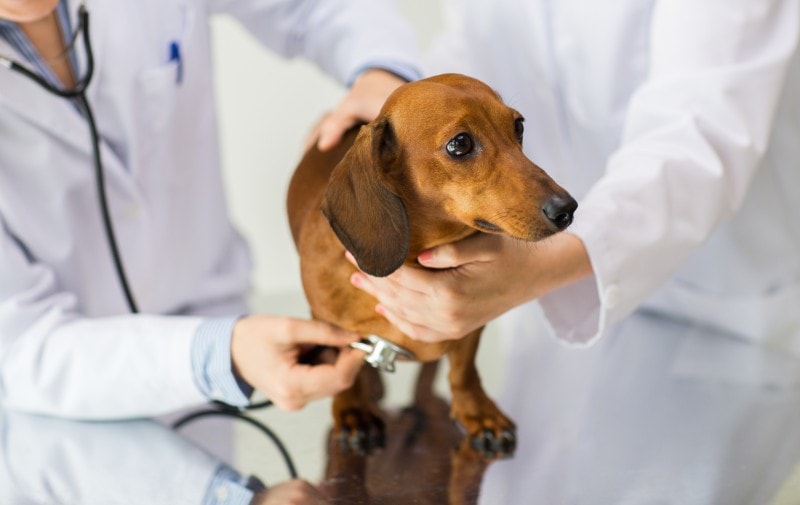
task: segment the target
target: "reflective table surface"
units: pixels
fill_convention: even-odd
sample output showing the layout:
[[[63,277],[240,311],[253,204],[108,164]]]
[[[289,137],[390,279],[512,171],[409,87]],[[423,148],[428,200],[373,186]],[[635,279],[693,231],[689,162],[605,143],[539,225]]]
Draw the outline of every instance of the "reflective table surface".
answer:
[[[635,505],[658,504],[783,505],[800,504],[800,362],[787,355],[760,348],[712,330],[641,313],[622,325],[613,336],[588,349],[570,349],[536,333],[499,352],[499,332],[491,330],[483,342],[489,349],[479,363],[490,392],[518,424],[519,445],[513,458],[488,460],[480,456],[449,419],[444,364],[432,388],[426,380],[419,381],[417,364],[404,364],[396,375],[383,375],[387,392],[382,411],[386,424],[385,447],[367,456],[342,445],[331,433],[330,401],[320,401],[295,414],[270,409],[246,413],[271,428],[286,448],[299,476],[325,495],[327,504],[516,504]],[[273,441],[249,423],[226,417],[203,417],[175,431],[170,426],[180,415],[165,419],[116,422],[74,422],[0,410],[0,504],[201,504],[210,497],[221,498],[211,481],[223,463],[272,487],[292,478]]]

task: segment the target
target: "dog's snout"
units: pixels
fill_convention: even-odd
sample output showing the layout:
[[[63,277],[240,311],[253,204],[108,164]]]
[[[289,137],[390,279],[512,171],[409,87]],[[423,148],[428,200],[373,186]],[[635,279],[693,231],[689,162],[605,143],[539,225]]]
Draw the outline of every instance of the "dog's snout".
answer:
[[[570,195],[562,196],[556,195],[545,201],[541,208],[544,215],[555,228],[560,231],[566,229],[572,222],[574,213],[578,206],[577,202]]]

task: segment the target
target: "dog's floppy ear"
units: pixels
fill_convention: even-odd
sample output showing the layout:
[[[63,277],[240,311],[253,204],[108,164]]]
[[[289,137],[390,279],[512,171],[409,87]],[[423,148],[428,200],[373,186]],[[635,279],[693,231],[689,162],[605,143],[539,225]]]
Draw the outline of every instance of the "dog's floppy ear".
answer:
[[[390,122],[384,116],[362,127],[353,145],[332,172],[322,205],[322,211],[339,239],[345,247],[355,258],[360,269],[373,276],[386,276],[399,268],[408,255],[410,238],[408,218],[402,200],[386,187],[382,174],[390,169],[399,158],[398,146]]]

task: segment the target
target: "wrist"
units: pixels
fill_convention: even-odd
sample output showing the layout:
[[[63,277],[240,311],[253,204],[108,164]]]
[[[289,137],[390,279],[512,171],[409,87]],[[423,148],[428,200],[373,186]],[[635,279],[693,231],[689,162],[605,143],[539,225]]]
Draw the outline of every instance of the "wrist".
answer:
[[[249,346],[248,343],[252,330],[253,320],[254,316],[246,316],[241,318],[234,324],[231,335],[231,370],[236,378],[244,381],[249,382],[243,364],[243,359],[247,354]]]
[[[592,274],[593,272],[587,249],[582,241],[578,236],[568,232],[560,232],[545,240],[534,249],[535,253],[528,255],[529,264],[527,271],[533,273],[536,279],[526,284],[530,287],[527,293],[527,299],[522,301],[530,301],[550,292],[576,282]]]
[[[369,90],[387,95],[395,89],[408,82],[405,78],[387,69],[373,67],[366,69],[357,75],[350,87],[351,91],[355,89]]]

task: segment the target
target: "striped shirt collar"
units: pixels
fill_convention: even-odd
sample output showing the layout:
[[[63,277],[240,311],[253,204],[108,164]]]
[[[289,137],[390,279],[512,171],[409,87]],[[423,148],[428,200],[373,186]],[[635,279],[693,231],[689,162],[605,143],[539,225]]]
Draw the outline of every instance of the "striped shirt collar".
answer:
[[[26,61],[30,65],[52,85],[62,87],[61,83],[45,61],[38,52],[25,34],[16,23],[8,20],[0,19],[0,38],[8,42]],[[70,44],[73,34],[68,8],[68,0],[61,0],[56,8],[56,14],[64,42],[65,48]],[[78,75],[76,71],[78,67],[74,49],[69,51],[69,61],[74,75]]]

